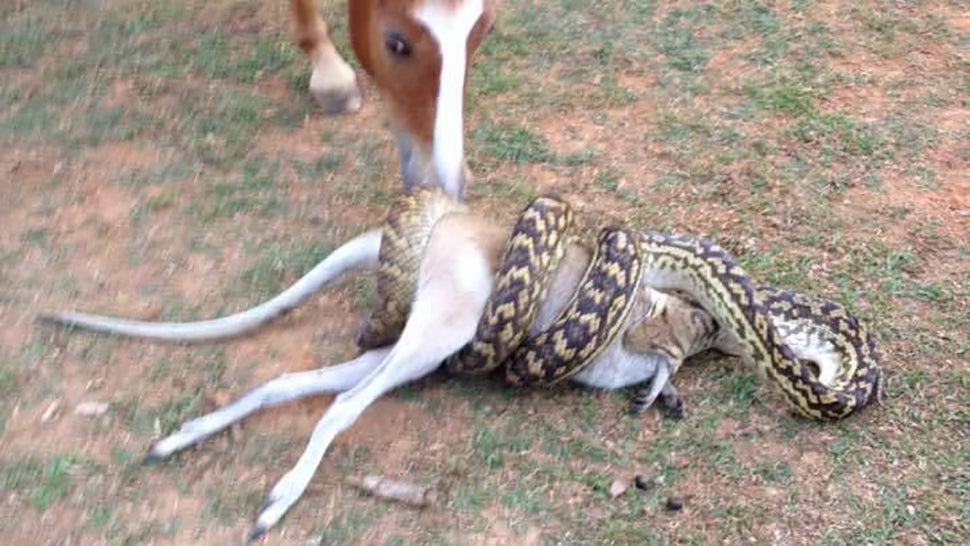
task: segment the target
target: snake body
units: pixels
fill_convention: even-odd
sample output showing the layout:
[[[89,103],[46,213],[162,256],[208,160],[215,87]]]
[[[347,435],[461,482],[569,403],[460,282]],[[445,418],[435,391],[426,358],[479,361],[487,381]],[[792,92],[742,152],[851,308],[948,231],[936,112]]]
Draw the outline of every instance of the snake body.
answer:
[[[601,232],[596,248],[584,275],[570,301],[554,322],[537,335],[529,339],[510,355],[505,367],[505,379],[509,384],[518,386],[555,384],[571,377],[585,368],[607,347],[625,325],[639,289],[644,266],[639,233],[616,228],[606,228]]]
[[[487,301],[473,341],[447,362],[448,371],[471,375],[488,373],[504,362],[527,337],[528,328],[523,328],[534,321],[549,287],[551,276],[561,261],[568,243],[567,238],[573,227],[573,215],[571,209],[558,199],[541,197],[536,199],[521,212],[512,232],[496,276],[495,288]]]
[[[368,350],[393,343],[400,335],[408,317],[416,285],[420,262],[434,226],[441,218],[448,214],[468,210],[465,205],[442,192],[423,188],[419,188],[396,199],[383,224],[377,278],[378,305],[358,333],[357,344],[361,349]]]
[[[723,248],[703,238],[609,228],[602,230],[586,271],[569,303],[551,325],[531,337],[527,334],[566,246],[575,242],[570,207],[555,197],[541,196],[523,210],[509,238],[504,256],[495,277],[495,288],[487,304],[473,341],[447,363],[454,373],[481,374],[501,368],[507,382],[513,385],[549,385],[579,374],[621,332],[628,349],[635,348],[637,325],[628,326],[629,311],[641,287],[682,291],[701,306],[734,340],[744,358],[774,383],[797,412],[811,419],[834,420],[851,415],[882,395],[882,371],[878,353],[868,329],[844,307],[828,300],[768,287],[758,287]],[[385,228],[381,251],[383,278],[379,282],[380,306],[374,316],[391,325],[383,339],[390,340],[402,329],[415,288],[416,263],[432,227],[435,214],[416,214],[412,207],[442,207],[442,193],[422,189],[392,206]],[[417,224],[399,220],[403,218],[419,218]]]
[[[882,395],[882,370],[873,339],[865,326],[841,305],[822,299],[767,287],[757,288],[744,271],[723,248],[708,240],[681,235],[646,233],[643,241],[648,261],[645,282],[658,289],[682,289],[713,315],[723,328],[733,333],[747,360],[772,381],[796,410],[805,417],[822,420],[843,419]],[[839,356],[839,369],[831,383],[826,384],[819,380],[820,373],[797,355],[779,324],[797,325],[832,343]]]

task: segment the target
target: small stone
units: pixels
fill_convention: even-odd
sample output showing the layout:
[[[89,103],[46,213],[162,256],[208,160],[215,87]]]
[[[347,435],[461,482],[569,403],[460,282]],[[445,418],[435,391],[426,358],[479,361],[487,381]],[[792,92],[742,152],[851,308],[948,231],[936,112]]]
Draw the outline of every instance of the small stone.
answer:
[[[683,499],[680,497],[673,496],[668,498],[666,504],[666,509],[670,511],[680,511],[683,507]]]
[[[612,483],[609,491],[611,498],[616,498],[623,494],[628,488],[628,484],[625,480],[619,479],[615,479]]]
[[[109,408],[109,404],[102,402],[82,402],[75,407],[74,412],[77,416],[92,417],[96,417],[106,414]]]
[[[647,479],[642,475],[635,475],[634,484],[638,490],[645,491],[649,490],[653,486],[652,482]]]
[[[46,423],[54,418],[61,406],[61,400],[56,400],[51,403],[43,413],[41,417],[41,424]]]

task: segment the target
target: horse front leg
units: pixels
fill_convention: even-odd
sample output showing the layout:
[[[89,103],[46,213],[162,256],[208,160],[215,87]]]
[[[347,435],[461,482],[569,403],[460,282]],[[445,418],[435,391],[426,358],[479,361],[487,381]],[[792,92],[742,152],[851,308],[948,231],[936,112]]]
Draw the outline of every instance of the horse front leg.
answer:
[[[361,94],[354,71],[338,52],[330,39],[326,23],[319,14],[315,0],[290,0],[291,8],[294,20],[294,42],[309,56],[313,69],[309,86],[310,92],[327,114],[351,113],[360,109],[362,101]]]

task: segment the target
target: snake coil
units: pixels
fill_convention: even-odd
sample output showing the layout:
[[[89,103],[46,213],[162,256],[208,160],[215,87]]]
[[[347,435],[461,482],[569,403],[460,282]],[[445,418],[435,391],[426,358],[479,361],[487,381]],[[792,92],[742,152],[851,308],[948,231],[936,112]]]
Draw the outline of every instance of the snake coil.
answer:
[[[680,290],[706,310],[722,328],[735,337],[748,362],[767,376],[801,415],[822,420],[845,418],[882,396],[883,373],[878,352],[867,328],[843,306],[827,300],[756,285],[726,251],[708,239],[610,228],[602,229],[588,266],[571,299],[549,327],[529,338],[528,333],[568,245],[574,242],[572,212],[568,204],[550,195],[536,198],[520,214],[495,277],[496,282],[472,341],[446,363],[450,372],[481,375],[502,367],[506,381],[513,385],[549,385],[568,379],[586,367],[624,330],[641,284],[660,290]],[[446,213],[465,210],[439,191],[423,189],[406,196],[392,207],[383,232],[378,288],[381,302],[361,336],[362,349],[393,342],[403,329],[414,293],[418,265],[434,223]],[[819,364],[819,354],[826,355],[827,369]]]

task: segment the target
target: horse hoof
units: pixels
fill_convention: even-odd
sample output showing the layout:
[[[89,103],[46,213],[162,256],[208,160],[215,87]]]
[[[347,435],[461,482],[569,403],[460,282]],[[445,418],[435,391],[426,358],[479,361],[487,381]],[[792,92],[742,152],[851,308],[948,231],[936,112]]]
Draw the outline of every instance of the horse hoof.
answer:
[[[354,77],[349,81],[335,86],[333,81],[324,81],[315,74],[311,79],[309,89],[311,94],[327,115],[349,114],[358,111],[362,105],[362,96]]]

